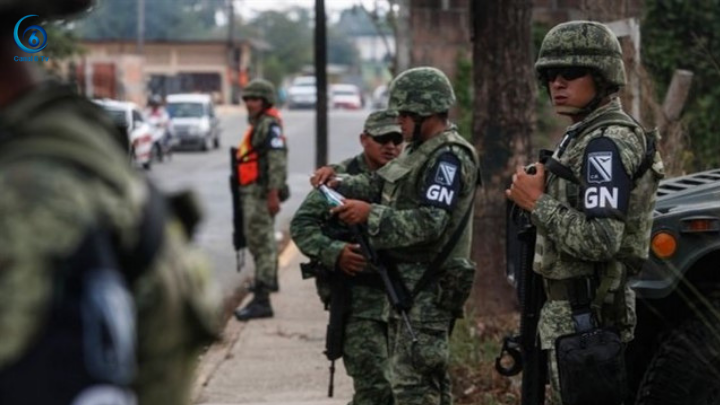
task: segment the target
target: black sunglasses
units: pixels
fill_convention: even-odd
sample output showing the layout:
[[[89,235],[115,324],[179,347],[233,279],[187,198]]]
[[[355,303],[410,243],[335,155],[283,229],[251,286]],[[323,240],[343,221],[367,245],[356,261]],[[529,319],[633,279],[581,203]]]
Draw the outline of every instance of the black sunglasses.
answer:
[[[572,81],[585,76],[590,73],[590,69],[583,67],[562,67],[558,68],[548,68],[544,70],[541,74],[544,81],[551,82],[555,80],[559,76],[568,81]]]
[[[396,146],[401,144],[404,140],[401,134],[393,133],[379,136],[370,136],[376,143],[384,145],[388,143],[388,142],[392,142]]]

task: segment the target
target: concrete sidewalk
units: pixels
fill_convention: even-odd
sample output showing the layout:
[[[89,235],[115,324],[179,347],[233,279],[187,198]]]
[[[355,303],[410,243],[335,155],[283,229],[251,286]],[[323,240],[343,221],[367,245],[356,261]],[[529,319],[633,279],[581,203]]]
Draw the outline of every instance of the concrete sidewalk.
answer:
[[[275,318],[240,323],[231,317],[225,329],[223,342],[212,347],[202,359],[195,388],[195,404],[212,405],[256,404],[273,405],[344,405],[350,401],[352,394],[352,382],[346,375],[341,360],[336,362],[334,398],[327,398],[329,369],[329,363],[323,354],[325,334],[328,316],[317,297],[313,280],[301,280],[299,263],[306,260],[291,241],[280,256],[279,270],[280,292],[271,296]]]

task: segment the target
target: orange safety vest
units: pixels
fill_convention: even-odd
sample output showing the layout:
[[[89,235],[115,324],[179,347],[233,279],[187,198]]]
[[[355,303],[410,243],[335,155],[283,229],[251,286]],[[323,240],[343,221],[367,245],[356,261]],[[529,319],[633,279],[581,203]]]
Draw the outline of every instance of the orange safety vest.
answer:
[[[257,150],[252,147],[252,137],[254,130],[254,126],[250,125],[246,132],[237,152],[238,169],[238,177],[240,185],[244,186],[255,183],[258,179],[260,174],[259,155]],[[274,108],[269,108],[263,113],[276,119],[282,128],[282,120],[279,111]]]

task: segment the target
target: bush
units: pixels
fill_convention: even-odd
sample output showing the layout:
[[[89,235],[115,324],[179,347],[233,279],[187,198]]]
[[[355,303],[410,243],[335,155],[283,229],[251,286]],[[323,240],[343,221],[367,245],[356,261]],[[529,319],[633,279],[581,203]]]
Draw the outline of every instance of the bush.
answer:
[[[678,69],[686,69],[694,72],[693,87],[684,110],[684,121],[690,136],[692,155],[691,167],[685,168],[691,170],[700,170],[720,166],[720,156],[717,152],[720,148],[720,115],[716,113],[720,100],[720,43],[717,34],[720,30],[720,0],[696,0],[691,2],[671,0],[647,0],[646,5],[646,14],[642,25],[643,53],[643,63],[652,76],[658,92],[658,98],[666,92],[674,71]]]

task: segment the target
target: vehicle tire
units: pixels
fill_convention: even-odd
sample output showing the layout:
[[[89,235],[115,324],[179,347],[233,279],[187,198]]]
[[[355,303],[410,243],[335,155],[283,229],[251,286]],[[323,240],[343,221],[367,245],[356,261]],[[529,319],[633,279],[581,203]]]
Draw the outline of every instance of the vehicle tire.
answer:
[[[202,144],[201,147],[201,151],[206,152],[210,150],[210,145],[212,141],[211,141],[209,137],[204,139]]]
[[[718,314],[720,307],[720,299],[711,300],[714,309],[706,309],[665,336],[648,367],[637,392],[636,405],[720,405],[720,321]]]
[[[213,146],[215,149],[219,149],[221,145],[220,138],[219,134],[218,136],[215,137],[213,141]]]

